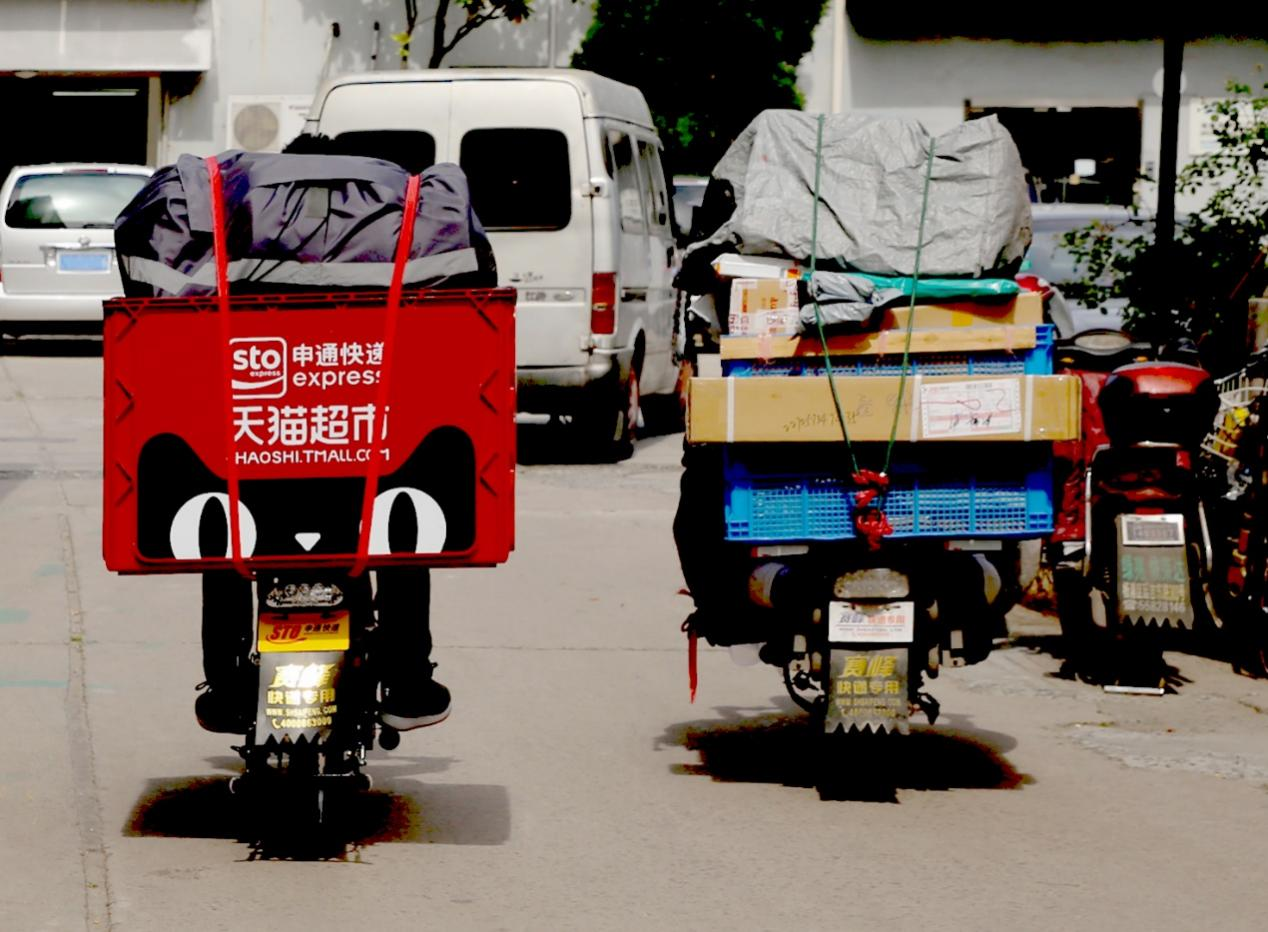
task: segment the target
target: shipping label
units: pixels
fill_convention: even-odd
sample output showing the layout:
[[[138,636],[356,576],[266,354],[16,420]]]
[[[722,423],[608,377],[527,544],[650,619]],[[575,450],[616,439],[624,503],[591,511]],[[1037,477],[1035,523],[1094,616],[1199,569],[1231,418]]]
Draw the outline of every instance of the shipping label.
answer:
[[[1020,379],[1015,378],[938,383],[921,385],[919,398],[922,434],[924,439],[945,438],[966,438],[985,435],[1022,433],[1024,429]]]

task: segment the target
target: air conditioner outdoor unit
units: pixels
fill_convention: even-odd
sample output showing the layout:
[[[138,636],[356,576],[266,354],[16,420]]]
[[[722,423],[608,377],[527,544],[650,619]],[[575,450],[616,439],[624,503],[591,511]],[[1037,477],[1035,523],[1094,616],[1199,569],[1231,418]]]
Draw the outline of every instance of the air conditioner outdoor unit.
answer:
[[[302,131],[311,103],[311,97],[298,95],[275,96],[233,96],[228,99],[227,111],[226,148],[258,152],[279,152]]]

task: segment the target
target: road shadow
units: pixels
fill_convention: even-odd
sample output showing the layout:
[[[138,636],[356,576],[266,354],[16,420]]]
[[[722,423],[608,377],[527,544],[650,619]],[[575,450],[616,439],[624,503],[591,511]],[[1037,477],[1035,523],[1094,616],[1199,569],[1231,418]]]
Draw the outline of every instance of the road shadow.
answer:
[[[717,782],[764,783],[799,788],[824,788],[828,783],[854,784],[855,793],[846,791],[844,798],[893,801],[895,790],[944,791],[956,789],[1016,789],[1034,780],[1014,769],[1004,755],[1017,744],[1011,736],[975,728],[968,716],[944,715],[938,728],[913,724],[910,735],[862,736],[863,741],[825,742],[808,715],[719,706],[718,717],[671,725],[657,742],[657,746],[681,746],[699,755],[699,763],[671,765],[671,773],[708,777]]]
[[[229,776],[195,776],[150,780],[139,797],[121,831],[125,837],[223,839],[239,842],[251,848],[247,859],[337,860],[359,861],[364,850],[378,844],[395,843],[477,846],[500,846],[510,838],[510,806],[507,788],[495,785],[427,784],[398,776],[381,775],[375,767],[376,785],[369,791],[340,793],[329,800],[326,825],[314,829],[310,812],[295,810],[294,801],[281,792],[275,798],[231,793]]]
[[[27,336],[15,338],[10,336],[0,337],[0,356],[19,357],[101,357],[103,345],[101,335],[58,335],[54,336]]]
[[[571,425],[553,422],[545,424],[517,424],[517,461],[519,465],[561,465],[600,464],[604,462]]]
[[[1114,655],[1102,652],[1090,662],[1079,657],[1061,635],[1016,635],[1009,640],[1012,648],[1047,655],[1060,663],[1059,670],[1044,675],[1052,678],[1078,682],[1097,687],[1106,682],[1140,680],[1142,685],[1153,685],[1155,676],[1169,693],[1175,693],[1194,681],[1164,659],[1151,661],[1150,656],[1136,657],[1118,646]],[[1157,633],[1156,650],[1193,655],[1220,662],[1232,663],[1232,652],[1213,631],[1170,629]],[[1132,671],[1139,667],[1145,670],[1140,676],[1133,676]]]
[[[541,424],[527,423],[517,425],[517,462],[521,465],[602,465],[613,461],[599,457],[597,452],[572,425],[556,421]],[[647,415],[645,425],[638,430],[638,438],[648,440],[682,432],[681,424],[675,422],[669,414],[660,413],[669,410],[667,404],[657,404],[652,410],[658,413]],[[638,456],[636,439],[634,456]]]

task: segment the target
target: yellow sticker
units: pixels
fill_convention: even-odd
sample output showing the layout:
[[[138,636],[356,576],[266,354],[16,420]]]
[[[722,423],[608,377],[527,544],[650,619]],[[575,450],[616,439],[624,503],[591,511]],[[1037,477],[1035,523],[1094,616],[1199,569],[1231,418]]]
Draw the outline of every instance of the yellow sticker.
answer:
[[[302,691],[306,689],[325,689],[333,682],[336,664],[308,663],[310,664],[288,664],[280,665],[275,669],[273,681],[269,685],[268,690],[280,689],[284,690],[284,703],[288,705],[300,705],[302,701]]]
[[[868,657],[857,655],[846,658],[844,669],[842,674],[842,678],[849,678],[865,676],[867,672]]]
[[[312,614],[262,614],[259,620],[258,649],[262,653],[317,651],[344,651],[350,647],[350,614],[346,610],[327,616]]]

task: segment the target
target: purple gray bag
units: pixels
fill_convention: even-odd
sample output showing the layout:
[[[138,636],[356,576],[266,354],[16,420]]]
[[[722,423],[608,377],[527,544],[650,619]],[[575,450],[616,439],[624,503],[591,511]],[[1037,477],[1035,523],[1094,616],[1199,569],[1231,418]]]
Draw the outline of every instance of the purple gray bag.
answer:
[[[234,294],[387,288],[391,280],[409,173],[391,162],[355,156],[246,153],[232,150],[217,157],[223,177],[229,288]],[[202,158],[183,154],[175,165],[160,169],[115,220],[115,243],[126,296],[131,297],[200,296],[216,292],[209,176]],[[443,163],[423,171],[412,246],[404,277],[405,287],[496,287],[496,269],[491,247],[471,206],[466,176],[457,164]]]

